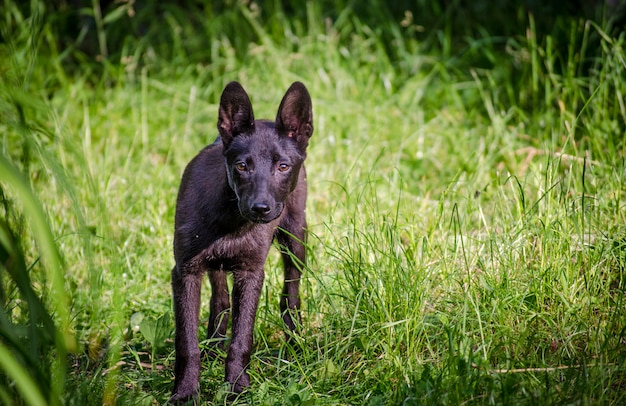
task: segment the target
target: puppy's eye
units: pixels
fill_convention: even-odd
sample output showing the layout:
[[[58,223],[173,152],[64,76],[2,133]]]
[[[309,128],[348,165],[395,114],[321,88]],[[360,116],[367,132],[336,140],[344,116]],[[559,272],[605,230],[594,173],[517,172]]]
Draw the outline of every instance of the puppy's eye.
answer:
[[[247,166],[245,162],[237,162],[235,165],[235,166],[237,170],[242,172],[247,170]]]
[[[278,165],[278,170],[281,172],[285,172],[289,170],[290,168],[290,166],[288,164],[282,163]]]

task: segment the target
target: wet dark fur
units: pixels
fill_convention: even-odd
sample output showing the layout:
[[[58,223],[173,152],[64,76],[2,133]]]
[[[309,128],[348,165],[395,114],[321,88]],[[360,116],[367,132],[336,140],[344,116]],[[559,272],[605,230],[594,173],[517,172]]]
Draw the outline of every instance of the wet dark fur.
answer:
[[[204,273],[208,273],[212,289],[208,329],[208,336],[215,345],[221,345],[226,334],[229,312],[232,312],[232,336],[225,363],[225,378],[234,394],[249,386],[248,368],[253,342],[253,326],[264,277],[263,266],[274,237],[282,249],[285,280],[280,306],[284,321],[289,331],[295,331],[300,322],[299,267],[305,260],[304,246],[305,230],[306,175],[303,164],[309,139],[313,132],[311,99],[304,85],[297,82],[290,87],[281,102],[275,122],[255,120],[249,98],[239,83],[231,82],[224,90],[221,98],[218,120],[219,139],[200,152],[188,165],[182,177],[176,208],[174,250],[176,265],[171,272],[176,326],[175,343],[175,384],[171,400],[175,402],[196,398],[199,389],[200,357],[197,338],[201,284]],[[225,272],[233,272],[232,308],[230,303]]]

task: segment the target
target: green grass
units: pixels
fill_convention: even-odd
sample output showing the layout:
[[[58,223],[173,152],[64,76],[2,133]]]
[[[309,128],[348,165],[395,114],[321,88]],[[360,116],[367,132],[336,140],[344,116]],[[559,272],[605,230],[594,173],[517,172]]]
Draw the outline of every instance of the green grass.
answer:
[[[307,157],[309,250],[302,288],[304,330],[298,351],[285,345],[278,305],[282,273],[278,254],[270,257],[255,330],[255,350],[250,368],[252,389],[241,396],[241,404],[618,404],[626,402],[626,159],[626,79],[625,34],[603,23],[560,17],[550,33],[530,14],[521,13],[506,36],[495,36],[483,25],[457,26],[458,1],[447,10],[427,8],[433,22],[387,11],[362,13],[351,3],[324,10],[324,3],[307,2],[307,8],[291,15],[274,3],[261,10],[241,5],[221,11],[207,7],[195,14],[167,5],[137,40],[114,33],[125,14],[105,10],[95,36],[96,50],[106,45],[109,58],[101,62],[60,40],[57,25],[63,13],[40,14],[5,1],[0,56],[0,129],[2,220],[18,235],[24,259],[32,287],[53,316],[60,334],[39,357],[52,365],[42,378],[57,383],[52,394],[2,364],[0,395],[8,402],[36,404],[21,387],[39,387],[51,404],[164,404],[173,386],[173,324],[170,285],[174,209],[178,183],[186,163],[216,136],[217,102],[226,82],[238,79],[250,94],[257,117],[273,118],[285,89],[296,79],[306,83],[314,102],[315,130]],[[39,305],[25,302],[10,272],[0,274],[5,315],[19,330]],[[204,361],[201,400],[225,404],[222,361]],[[208,317],[209,282],[203,293],[203,321]],[[61,295],[55,270],[62,267],[65,291]],[[15,335],[28,344],[38,335],[17,331]],[[45,216],[36,218],[32,202],[41,202]],[[137,9],[137,19],[149,17],[155,9]],[[24,174],[8,179],[9,166]],[[2,350],[12,342],[1,336]]]

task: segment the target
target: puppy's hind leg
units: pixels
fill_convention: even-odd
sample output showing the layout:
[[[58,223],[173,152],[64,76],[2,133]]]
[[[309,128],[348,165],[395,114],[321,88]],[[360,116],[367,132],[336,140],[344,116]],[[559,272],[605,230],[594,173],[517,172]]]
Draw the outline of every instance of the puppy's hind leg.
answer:
[[[230,305],[229,295],[226,276],[226,272],[221,270],[209,270],[208,275],[211,285],[212,290],[210,304],[210,310],[207,333],[207,337],[209,340],[209,346],[214,347],[223,348],[226,334],[229,317]],[[218,354],[212,348],[208,353],[209,356],[214,357]]]
[[[283,320],[289,331],[287,335],[288,342],[293,343],[293,336],[291,333],[299,333],[299,329],[301,324],[300,303],[299,289],[301,277],[301,273],[300,269],[305,265],[305,251],[304,240],[306,236],[304,227],[301,227],[292,235],[283,230],[278,230],[277,239],[281,248],[281,253],[284,266],[284,284],[280,302],[280,308]]]

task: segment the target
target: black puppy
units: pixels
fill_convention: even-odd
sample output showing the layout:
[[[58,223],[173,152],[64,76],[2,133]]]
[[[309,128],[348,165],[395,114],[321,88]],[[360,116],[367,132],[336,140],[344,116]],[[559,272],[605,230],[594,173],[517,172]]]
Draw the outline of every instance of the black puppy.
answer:
[[[248,367],[253,343],[253,326],[264,277],[263,267],[274,237],[281,246],[285,280],[280,305],[283,319],[289,330],[294,331],[300,323],[299,298],[300,266],[305,262],[305,230],[306,176],[303,164],[308,143],[313,131],[311,98],[305,86],[300,82],[293,83],[284,96],[278,110],[276,121],[254,120],[251,102],[243,87],[238,82],[230,82],[222,92],[218,121],[219,138],[199,153],[188,165],[183,175],[178,197],[175,221],[174,252],[176,264],[172,271],[172,285],[176,327],[175,340],[175,383],[171,401],[182,401],[194,398],[199,389],[200,355],[197,337],[202,276],[207,270],[212,289],[207,336],[220,346],[226,334],[230,306],[225,272],[233,272],[232,307],[232,337],[225,364],[225,378],[234,393],[239,393],[249,385]]]

